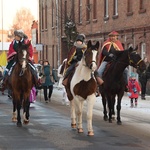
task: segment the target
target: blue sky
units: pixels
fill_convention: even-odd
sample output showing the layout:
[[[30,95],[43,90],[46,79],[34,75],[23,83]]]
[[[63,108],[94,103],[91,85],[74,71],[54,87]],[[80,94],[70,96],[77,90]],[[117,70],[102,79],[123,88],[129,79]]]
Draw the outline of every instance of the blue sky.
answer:
[[[13,19],[14,18],[17,11],[18,10],[22,7],[24,7],[30,9],[32,14],[35,18],[33,19],[37,20],[38,18],[38,0],[0,0],[0,31],[3,27],[4,30],[10,29],[8,28],[12,25]],[[2,8],[3,5],[3,10]],[[3,21],[3,25],[2,23]]]

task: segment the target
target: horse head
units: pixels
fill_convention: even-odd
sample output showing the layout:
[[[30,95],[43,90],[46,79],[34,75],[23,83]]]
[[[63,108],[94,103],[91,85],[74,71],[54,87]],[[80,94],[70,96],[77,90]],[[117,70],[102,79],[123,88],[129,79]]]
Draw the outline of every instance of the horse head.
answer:
[[[22,69],[25,69],[29,58],[29,54],[28,49],[31,44],[30,40],[29,42],[24,44],[24,43],[19,42],[18,46],[17,55],[17,61],[21,66]]]
[[[130,47],[128,50],[128,54],[129,62],[130,66],[134,66],[133,67],[138,69],[142,72],[146,70],[146,65],[144,61],[143,61],[141,57],[137,52],[138,47],[137,46],[134,50],[133,47]]]
[[[95,45],[92,45],[92,43],[90,39],[88,42],[86,51],[84,53],[85,62],[87,67],[88,67],[93,71],[95,71],[97,68],[97,55],[99,46],[99,42],[97,41]]]

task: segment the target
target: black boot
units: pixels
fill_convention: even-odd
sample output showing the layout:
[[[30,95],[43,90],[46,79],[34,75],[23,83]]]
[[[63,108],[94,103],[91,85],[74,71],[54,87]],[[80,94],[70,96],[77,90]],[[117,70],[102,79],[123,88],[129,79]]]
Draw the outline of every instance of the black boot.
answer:
[[[142,100],[146,100],[145,95],[146,94],[142,94],[141,97]]]

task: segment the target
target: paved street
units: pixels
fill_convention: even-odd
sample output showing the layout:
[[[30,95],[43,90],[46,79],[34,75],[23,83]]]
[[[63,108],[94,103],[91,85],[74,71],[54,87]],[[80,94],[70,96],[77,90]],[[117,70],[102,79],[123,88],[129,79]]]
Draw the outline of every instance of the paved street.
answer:
[[[62,91],[55,88],[52,97],[52,101],[48,104],[44,102],[42,92],[38,94],[37,101],[33,104],[31,104],[30,111],[30,121],[29,125],[24,125],[20,128],[17,127],[16,124],[11,122],[12,106],[11,99],[8,99],[7,95],[2,96],[0,93],[0,115],[1,119],[0,128],[0,150],[51,150],[94,150],[121,150],[149,150],[150,144],[149,145],[150,133],[150,121],[149,117],[150,113],[150,101],[149,96],[146,101],[139,100],[138,108],[130,108],[130,103],[127,97],[125,96],[122,102],[122,108],[121,115],[123,124],[119,127],[114,121],[112,124],[103,121],[103,117],[101,99],[99,96],[97,99],[94,107],[93,126],[95,133],[94,137],[87,137],[86,121],[86,117],[84,113],[83,118],[84,134],[79,134],[75,131],[71,129],[70,124],[70,107],[68,106],[62,105]]]

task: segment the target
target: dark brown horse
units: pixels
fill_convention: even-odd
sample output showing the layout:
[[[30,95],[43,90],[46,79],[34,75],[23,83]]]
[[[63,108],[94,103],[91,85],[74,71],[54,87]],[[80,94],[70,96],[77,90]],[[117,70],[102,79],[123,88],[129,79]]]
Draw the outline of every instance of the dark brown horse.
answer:
[[[143,72],[146,68],[146,66],[144,62],[136,51],[138,49],[133,49],[131,46],[128,50],[122,51],[116,51],[116,53],[117,59],[111,63],[106,73],[104,73],[103,77],[104,83],[100,88],[99,87],[102,98],[104,115],[104,120],[107,120],[108,118],[107,113],[106,104],[108,104],[109,116],[109,122],[112,122],[112,115],[114,112],[115,100],[116,95],[117,97],[117,107],[116,105],[117,111],[117,123],[120,124],[121,124],[120,110],[121,110],[121,101],[124,94],[125,86],[125,80],[123,76],[123,73],[126,67],[129,66],[129,65],[139,69]]]
[[[31,43],[30,42],[26,44],[19,43],[18,46],[17,54],[15,60],[16,58],[16,63],[9,78],[8,83],[9,86],[12,91],[13,105],[13,114],[12,121],[17,121],[17,126],[22,126],[21,118],[20,113],[20,109],[23,108],[23,114],[24,124],[28,124],[29,122],[29,113],[30,103],[29,98],[31,90],[33,86],[32,74],[31,73],[28,63],[29,54],[28,49]],[[17,110],[17,119],[16,116],[16,108]]]

